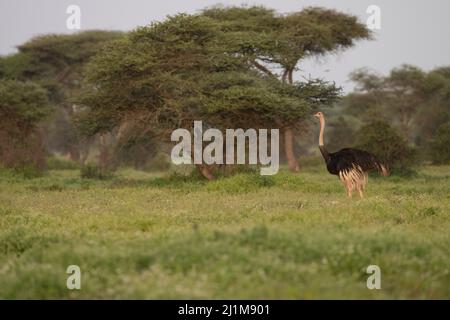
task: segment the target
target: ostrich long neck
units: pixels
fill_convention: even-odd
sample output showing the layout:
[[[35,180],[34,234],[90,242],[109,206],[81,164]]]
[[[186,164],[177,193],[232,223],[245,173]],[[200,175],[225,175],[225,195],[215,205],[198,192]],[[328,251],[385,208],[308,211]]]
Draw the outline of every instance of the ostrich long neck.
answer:
[[[329,154],[324,146],[324,140],[323,135],[324,137],[325,120],[323,116],[321,117],[320,118],[320,124],[319,143],[319,148],[324,159],[327,165],[330,160],[330,158]]]
[[[319,142],[319,146],[324,146],[324,140],[323,135],[324,137],[325,120],[324,117],[320,117],[320,125]]]

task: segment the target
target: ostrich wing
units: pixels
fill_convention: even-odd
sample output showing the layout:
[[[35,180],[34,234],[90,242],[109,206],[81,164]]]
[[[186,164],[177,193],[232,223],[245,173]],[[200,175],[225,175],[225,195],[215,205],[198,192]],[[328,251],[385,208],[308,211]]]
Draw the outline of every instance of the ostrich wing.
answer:
[[[344,170],[350,170],[358,166],[363,172],[366,172],[372,170],[378,171],[380,175],[387,176],[388,174],[387,166],[374,155],[368,152],[362,150],[350,148],[345,148],[333,154],[333,158],[337,160],[336,167],[338,172]]]

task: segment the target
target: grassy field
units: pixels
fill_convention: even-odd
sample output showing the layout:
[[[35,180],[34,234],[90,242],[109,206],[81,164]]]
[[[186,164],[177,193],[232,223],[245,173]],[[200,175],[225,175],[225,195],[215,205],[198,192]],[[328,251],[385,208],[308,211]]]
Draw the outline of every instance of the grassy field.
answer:
[[[324,166],[312,166],[295,175],[283,172],[269,178],[253,174],[242,174],[208,183],[175,175],[147,173],[122,169],[115,178],[100,181],[80,178],[78,170],[53,170],[41,178],[27,179],[5,172],[0,175],[0,298],[52,298],[73,299],[96,298],[245,298],[264,299],[367,298],[371,299],[398,298],[450,298],[450,167],[423,167],[417,176],[410,179],[395,177],[370,179],[365,199],[348,200],[338,180],[324,171]],[[380,266],[382,274],[381,290],[369,290],[366,286],[366,267],[373,264]],[[82,290],[66,289],[67,267],[74,264],[80,266],[82,274]]]

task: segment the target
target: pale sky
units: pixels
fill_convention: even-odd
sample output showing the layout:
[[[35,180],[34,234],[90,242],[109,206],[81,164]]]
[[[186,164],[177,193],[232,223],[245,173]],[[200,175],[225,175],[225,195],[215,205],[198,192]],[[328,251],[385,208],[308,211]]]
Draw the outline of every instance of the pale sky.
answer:
[[[348,74],[357,68],[368,67],[378,72],[385,74],[391,69],[404,63],[414,64],[426,70],[445,65],[450,65],[450,1],[446,0],[321,0],[256,0],[250,1],[234,0],[167,0],[161,1],[139,0],[0,0],[0,56],[16,52],[16,47],[34,36],[49,33],[68,33],[75,32],[66,28],[67,15],[66,10],[69,5],[78,5],[81,10],[81,30],[97,29],[118,30],[131,30],[155,20],[162,20],[165,16],[183,12],[194,13],[203,8],[220,3],[224,5],[256,4],[276,9],[280,14],[300,10],[306,6],[321,6],[335,9],[358,16],[361,22],[366,22],[369,16],[366,10],[369,5],[378,5],[381,10],[381,30],[375,31],[375,40],[359,42],[356,47],[333,56],[329,55],[319,61],[315,59],[306,61],[300,66],[302,71],[297,73],[296,77],[302,76],[322,77],[344,87],[348,92],[353,86],[348,81]]]

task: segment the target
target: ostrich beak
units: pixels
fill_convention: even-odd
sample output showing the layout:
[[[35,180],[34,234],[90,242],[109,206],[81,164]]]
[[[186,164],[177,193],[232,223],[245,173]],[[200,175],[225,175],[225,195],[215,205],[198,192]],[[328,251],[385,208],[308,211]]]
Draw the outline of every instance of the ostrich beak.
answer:
[[[320,114],[319,113],[315,113],[313,116],[317,118],[320,118]]]

